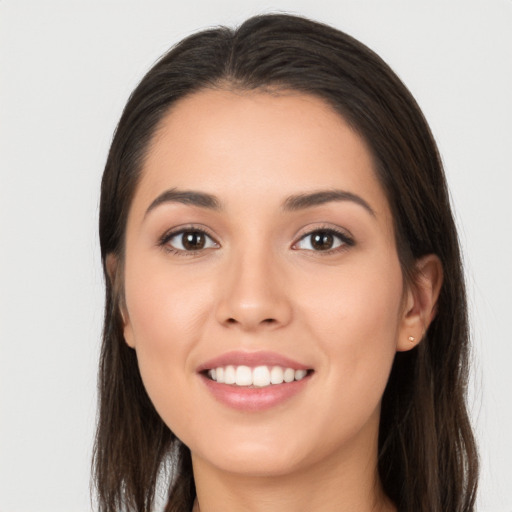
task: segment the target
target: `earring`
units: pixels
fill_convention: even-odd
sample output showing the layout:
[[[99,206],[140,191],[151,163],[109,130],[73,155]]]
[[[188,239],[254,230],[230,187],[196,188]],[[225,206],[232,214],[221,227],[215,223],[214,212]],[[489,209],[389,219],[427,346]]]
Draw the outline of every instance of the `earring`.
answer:
[[[415,337],[411,336],[409,336],[408,339],[412,344],[415,340]]]

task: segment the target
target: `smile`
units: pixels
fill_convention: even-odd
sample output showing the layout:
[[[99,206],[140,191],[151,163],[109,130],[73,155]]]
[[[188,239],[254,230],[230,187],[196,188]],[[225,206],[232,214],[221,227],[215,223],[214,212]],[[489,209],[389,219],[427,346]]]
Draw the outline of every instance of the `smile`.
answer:
[[[220,366],[207,372],[207,376],[212,380],[219,383],[244,387],[248,387],[252,386],[261,388],[301,380],[308,374],[308,370],[277,366],[258,366],[254,368],[243,365],[237,366],[229,365],[224,367]]]
[[[253,352],[233,351],[207,361],[196,369],[206,387],[216,400],[233,409],[244,411],[262,411],[283,404],[306,388],[315,372],[310,366],[276,353],[264,351]]]

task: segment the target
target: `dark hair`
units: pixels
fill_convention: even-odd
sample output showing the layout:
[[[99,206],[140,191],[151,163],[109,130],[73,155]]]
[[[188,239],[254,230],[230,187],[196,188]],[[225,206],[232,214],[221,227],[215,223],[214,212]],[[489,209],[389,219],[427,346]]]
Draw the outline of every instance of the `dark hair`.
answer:
[[[421,343],[413,350],[397,353],[382,401],[378,467],[384,490],[402,512],[469,512],[474,509],[478,468],[477,453],[465,403],[468,372],[469,337],[465,288],[457,237],[441,161],[429,127],[411,94],[387,65],[366,46],[334,28],[299,17],[278,14],[252,17],[235,30],[222,27],[200,32],[183,40],[156,63],[131,95],[116,129],[102,180],[100,211],[100,245],[106,281],[105,316],[99,375],[99,415],[94,457],[95,479],[101,511],[133,510],[149,512],[154,499],[157,482],[162,473],[169,490],[165,512],[191,510],[195,493],[190,452],[163,423],[147,395],[139,373],[135,352],[124,342],[121,316],[123,247],[127,216],[148,146],[162,118],[177,100],[202,89],[253,90],[295,90],[324,99],[364,138],[373,154],[377,175],[387,195],[394,219],[397,249],[405,280],[413,280],[415,259],[427,254],[437,254],[443,264],[444,278],[436,316]],[[115,255],[120,263],[115,276],[108,275],[107,255]]]

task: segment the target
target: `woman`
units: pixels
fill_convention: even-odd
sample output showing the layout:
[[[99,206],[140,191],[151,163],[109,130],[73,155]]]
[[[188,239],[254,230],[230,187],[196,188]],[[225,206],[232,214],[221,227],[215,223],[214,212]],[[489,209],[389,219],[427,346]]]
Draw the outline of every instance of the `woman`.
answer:
[[[182,41],[153,67],[132,94],[116,130],[103,177],[100,211],[100,239],[107,286],[104,332],[100,372],[100,411],[95,454],[95,474],[101,510],[151,510],[158,481],[166,488],[166,511],[294,510],[423,511],[472,511],[475,499],[478,461],[465,405],[468,347],[466,300],[457,239],[440,159],[429,128],[410,93],[382,60],[362,44],[333,28],[293,16],[270,15],[251,18],[235,31],[223,28],[201,32]]]

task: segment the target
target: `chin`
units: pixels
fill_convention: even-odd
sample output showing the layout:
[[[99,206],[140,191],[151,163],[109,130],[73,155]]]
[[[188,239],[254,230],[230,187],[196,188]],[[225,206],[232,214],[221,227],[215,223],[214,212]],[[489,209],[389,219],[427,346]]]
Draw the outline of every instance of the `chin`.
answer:
[[[257,430],[234,433],[226,436],[213,436],[208,440],[204,439],[197,446],[191,445],[192,458],[200,459],[204,462],[224,472],[253,477],[277,477],[295,473],[315,464],[328,457],[333,450],[332,443],[321,445],[313,439],[308,440],[307,436],[296,435],[305,432],[292,432],[288,429],[278,432]]]
[[[237,447],[229,447],[229,453],[225,453],[221,456],[217,454],[213,456],[207,454],[207,462],[211,465],[222,471],[248,477],[274,477],[281,476],[293,473],[301,468],[304,459],[281,451],[276,448],[271,450],[265,449],[237,449]],[[194,451],[191,458],[195,458]]]

